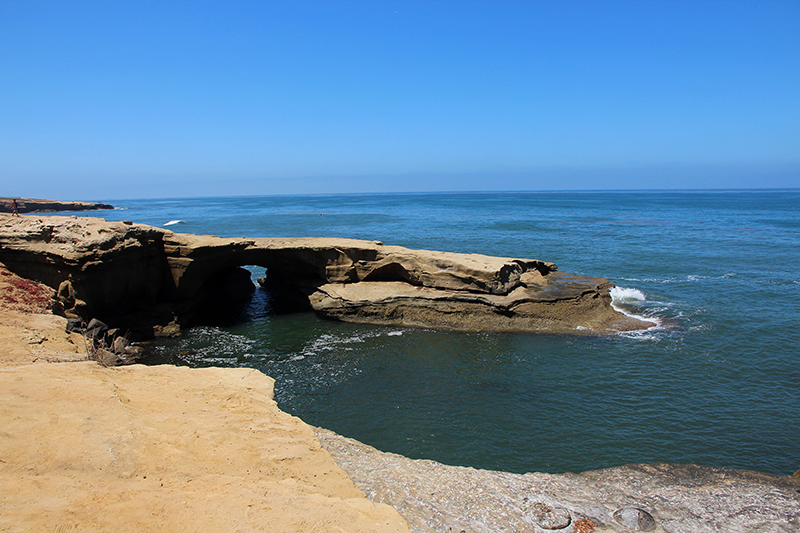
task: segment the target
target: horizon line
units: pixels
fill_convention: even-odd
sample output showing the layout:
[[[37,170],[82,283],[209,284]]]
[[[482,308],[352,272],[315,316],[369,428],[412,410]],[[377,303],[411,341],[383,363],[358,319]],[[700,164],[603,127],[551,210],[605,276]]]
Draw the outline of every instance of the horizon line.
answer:
[[[247,198],[270,197],[319,197],[342,196],[383,196],[406,195],[447,195],[470,194],[511,194],[518,193],[523,194],[596,193],[723,193],[750,192],[800,192],[800,187],[753,187],[751,188],[720,188],[640,189],[520,189],[494,190],[471,190],[451,191],[447,190],[435,191],[389,191],[355,192],[296,193],[244,194],[222,195],[217,194],[180,196],[121,198],[111,198],[103,200],[69,200],[72,201],[109,202],[119,200],[175,200],[195,198]]]

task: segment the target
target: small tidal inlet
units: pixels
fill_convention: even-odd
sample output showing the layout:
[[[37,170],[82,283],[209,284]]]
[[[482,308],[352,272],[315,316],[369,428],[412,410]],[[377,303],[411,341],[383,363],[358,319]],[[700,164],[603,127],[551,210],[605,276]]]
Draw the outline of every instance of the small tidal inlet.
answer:
[[[557,263],[563,271],[610,278],[614,306],[622,312],[648,320],[648,328],[595,337],[514,333],[461,332],[345,323],[320,319],[309,313],[276,313],[276,295],[259,288],[230,324],[191,328],[180,338],[161,341],[151,348],[156,360],[196,366],[213,365],[255,367],[276,379],[276,398],[281,408],[308,421],[387,451],[446,463],[512,471],[577,471],[652,461],[683,462],[790,474],[799,468],[800,432],[794,421],[800,418],[797,317],[800,283],[796,266],[800,260],[800,193],[796,191],[740,192],[521,193],[325,196],[197,199],[142,203],[116,202],[128,208],[113,214],[155,225],[181,219],[180,231],[228,236],[318,236],[375,239],[412,248],[536,258]],[[251,267],[253,281],[265,272]]]

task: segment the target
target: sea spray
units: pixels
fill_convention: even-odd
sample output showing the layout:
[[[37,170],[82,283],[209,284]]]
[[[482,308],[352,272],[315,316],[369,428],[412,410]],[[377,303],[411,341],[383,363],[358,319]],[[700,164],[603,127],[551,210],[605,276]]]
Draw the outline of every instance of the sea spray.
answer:
[[[611,289],[610,293],[612,298],[612,308],[621,313],[629,317],[655,324],[645,330],[649,330],[660,327],[661,322],[658,318],[645,316],[641,314],[632,312],[633,309],[639,309],[646,300],[646,295],[639,290],[634,288],[618,287],[616,286]]]

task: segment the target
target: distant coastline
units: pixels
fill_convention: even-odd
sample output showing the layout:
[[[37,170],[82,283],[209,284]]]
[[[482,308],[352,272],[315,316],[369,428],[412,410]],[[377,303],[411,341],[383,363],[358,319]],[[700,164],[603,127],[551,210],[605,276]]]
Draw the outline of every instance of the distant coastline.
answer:
[[[0,198],[0,212],[5,213],[9,213],[13,212],[12,203],[15,199],[17,203],[17,212],[22,213],[50,212],[71,211],[84,211],[114,209],[112,205],[96,202],[66,202],[53,200],[22,198],[5,198]]]

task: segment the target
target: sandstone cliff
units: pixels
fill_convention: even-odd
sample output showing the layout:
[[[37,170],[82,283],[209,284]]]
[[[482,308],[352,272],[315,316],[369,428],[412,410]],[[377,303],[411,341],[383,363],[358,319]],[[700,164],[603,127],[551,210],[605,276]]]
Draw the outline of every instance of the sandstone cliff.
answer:
[[[248,276],[234,276],[238,266],[257,265],[267,269],[265,286],[275,288],[298,304],[323,316],[346,321],[468,330],[596,334],[645,328],[650,325],[623,315],[611,308],[610,283],[606,279],[570,275],[545,261],[407,249],[374,241],[310,238],[232,239],[176,233],[144,225],[82,217],[0,217],[0,260],[17,274],[38,280],[57,290],[59,303],[67,315],[87,319],[93,317],[147,334],[166,334],[191,324],[204,309],[220,307],[209,303],[253,289]]]
[[[22,213],[49,212],[68,211],[80,211],[114,209],[112,205],[94,202],[67,202],[50,200],[23,198],[17,198],[17,212]],[[12,207],[14,199],[10,198],[0,198],[0,213],[12,213],[13,209]]]

